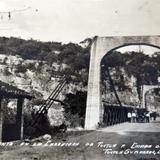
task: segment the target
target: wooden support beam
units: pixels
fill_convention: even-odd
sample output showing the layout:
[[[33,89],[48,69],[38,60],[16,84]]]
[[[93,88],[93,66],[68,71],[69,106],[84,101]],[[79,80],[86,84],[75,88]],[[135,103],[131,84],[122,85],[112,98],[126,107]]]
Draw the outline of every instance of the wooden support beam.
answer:
[[[0,99],[0,142],[2,142],[2,138],[3,128],[3,116],[4,104],[4,100],[1,96]]]
[[[17,101],[17,109],[16,122],[17,130],[17,134],[18,138],[17,136],[18,139],[23,139],[23,130],[24,118],[23,107],[24,99],[23,98],[19,98]]]

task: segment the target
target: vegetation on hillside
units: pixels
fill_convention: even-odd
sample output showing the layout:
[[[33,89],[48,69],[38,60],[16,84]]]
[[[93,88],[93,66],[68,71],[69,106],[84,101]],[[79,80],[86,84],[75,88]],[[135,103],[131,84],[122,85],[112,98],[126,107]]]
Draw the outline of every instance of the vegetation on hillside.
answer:
[[[54,76],[72,75],[72,79],[70,79],[72,83],[79,83],[81,82],[85,87],[87,84],[88,77],[89,63],[90,56],[89,52],[92,39],[87,39],[83,42],[87,41],[90,44],[86,46],[88,47],[83,47],[77,44],[73,43],[63,44],[59,42],[42,42],[31,39],[29,40],[25,40],[18,38],[10,37],[12,38],[0,37],[0,54],[11,55],[18,55],[24,59],[25,60],[29,59],[30,60],[37,60],[46,62],[48,65],[52,67],[51,74]],[[17,72],[23,72],[27,70],[25,69],[32,69],[32,66],[28,66],[29,68],[24,67],[19,65],[18,67],[17,65]],[[60,70],[56,71],[54,65],[55,63],[59,65],[65,64],[66,67],[61,67]]]
[[[29,40],[25,40],[18,38],[12,38],[0,37],[0,54],[11,55],[17,55],[21,57],[25,60],[39,60],[43,65],[43,61],[50,66],[51,70],[49,73],[54,76],[60,75],[58,76],[68,75],[72,76],[69,83],[74,83],[78,85],[80,83],[85,87],[87,86],[88,78],[89,65],[90,55],[89,53],[92,40],[87,38],[84,42],[88,41],[88,45],[84,47],[80,45],[72,43],[64,44],[57,42],[42,42],[31,39]],[[113,80],[115,85],[121,93],[122,92],[130,88],[128,87],[125,81],[124,74],[121,69],[123,68],[128,77],[134,76],[136,79],[136,84],[137,92],[140,99],[141,86],[144,84],[153,84],[153,85],[158,83],[158,78],[160,74],[160,54],[156,53],[152,56],[148,56],[141,52],[127,52],[122,54],[116,51],[108,54],[103,58],[102,63],[105,66],[102,71],[106,69],[107,66],[112,73],[113,69],[117,78]],[[74,93],[68,93],[65,98],[64,102],[68,104],[65,109],[65,116],[69,118],[72,117],[72,119],[70,119],[71,125],[75,127],[79,125],[83,126],[84,122],[86,103],[86,92],[81,91],[77,91]],[[23,73],[28,69],[30,70],[34,70],[35,65],[29,63],[27,67],[19,64],[14,72]],[[54,66],[55,62],[58,65],[63,66],[57,71]],[[102,81],[106,80],[107,75],[104,75],[105,72],[103,72],[102,77]],[[4,74],[9,75],[10,73],[7,69]],[[39,65],[38,71],[42,65]],[[3,63],[6,63],[7,58]]]
[[[109,54],[108,54],[103,58],[102,63],[104,66],[104,67],[102,71],[104,71],[106,67],[110,69],[110,70],[115,69],[115,73],[118,78],[117,77],[118,80],[113,79],[115,83],[114,83],[120,91],[125,91],[130,86],[126,86],[126,84],[124,80],[124,76],[125,76],[121,69],[123,68],[125,72],[129,77],[133,76],[136,78],[136,82],[137,92],[140,99],[141,91],[141,86],[144,85],[154,85],[158,83],[158,78],[160,75],[160,54],[158,53],[156,53],[151,56],[147,55],[142,52],[134,52],[136,51],[128,52],[122,54],[119,52],[116,51]],[[103,72],[102,77],[103,80],[107,79],[106,78],[105,72],[104,72]]]

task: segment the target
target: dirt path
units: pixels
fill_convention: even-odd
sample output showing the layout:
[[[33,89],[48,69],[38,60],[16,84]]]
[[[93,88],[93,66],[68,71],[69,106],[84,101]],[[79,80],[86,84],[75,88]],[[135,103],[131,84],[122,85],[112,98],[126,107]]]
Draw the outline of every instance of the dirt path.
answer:
[[[112,149],[118,151],[123,150],[121,147],[122,144],[125,144],[124,150],[130,147],[134,142],[141,144],[146,144],[155,146],[156,144],[160,144],[160,124],[158,120],[157,123],[136,123],[134,124],[126,123],[102,129],[74,137],[72,136],[68,137],[64,137],[67,141],[61,141],[61,145],[63,143],[75,142],[80,143],[78,147],[64,147],[56,146],[58,147],[50,146],[44,146],[47,141],[43,141],[43,146],[35,146],[30,145],[26,146],[22,146],[18,145],[10,147],[2,147],[1,145],[0,152],[0,160],[57,160],[131,160],[140,160],[145,159],[160,160],[160,154],[156,155],[150,154],[151,155],[135,154],[105,154],[104,150],[105,148],[99,145],[100,143],[107,144],[112,144]],[[118,144],[114,149],[113,144]],[[55,143],[57,141],[52,140],[52,143]],[[152,148],[147,150],[154,150]],[[90,145],[92,146],[88,146],[88,142]]]

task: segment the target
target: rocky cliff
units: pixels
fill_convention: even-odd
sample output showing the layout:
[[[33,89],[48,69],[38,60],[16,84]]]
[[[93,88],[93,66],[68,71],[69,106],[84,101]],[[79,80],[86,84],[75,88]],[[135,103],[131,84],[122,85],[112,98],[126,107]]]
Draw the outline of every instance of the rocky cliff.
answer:
[[[71,93],[76,95],[76,91],[87,91],[87,85],[89,69],[90,50],[90,46],[92,41],[91,39],[87,39],[78,44],[71,43],[67,44],[63,44],[58,42],[43,42],[31,40],[26,41],[26,40],[15,38],[10,38],[0,37],[0,80],[15,86],[28,92],[34,95],[37,99],[41,100],[45,100],[51,93],[55,88],[59,81],[63,75],[70,75],[71,78],[69,82],[62,91],[57,99],[63,100],[66,98],[66,94]],[[158,79],[160,71],[159,68],[160,68],[159,64],[160,55],[156,54],[152,57],[145,56],[143,53],[138,53],[132,52],[124,54],[118,53],[120,52],[116,52],[104,57],[104,61],[107,67],[109,67],[110,73],[115,85],[118,94],[122,104],[128,105],[132,105],[137,106],[140,102],[140,98],[141,86],[144,84],[157,84]],[[117,101],[110,83],[108,79],[103,77],[103,72],[102,74],[102,84],[101,88],[102,94],[102,99],[109,103],[117,103]],[[55,110],[50,111],[50,116],[55,118],[54,113],[60,116],[63,120],[62,111],[58,106],[59,110],[59,115]],[[9,102],[8,105],[10,108],[14,108],[15,102]],[[33,103],[32,106],[36,106],[38,107],[40,103]],[[159,104],[157,101],[157,105]]]

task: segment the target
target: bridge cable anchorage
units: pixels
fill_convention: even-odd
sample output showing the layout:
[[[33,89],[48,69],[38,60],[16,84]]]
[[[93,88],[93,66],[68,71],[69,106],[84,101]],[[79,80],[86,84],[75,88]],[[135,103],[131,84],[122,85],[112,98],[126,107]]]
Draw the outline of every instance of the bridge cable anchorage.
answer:
[[[66,82],[66,78],[63,78],[61,82],[60,80],[60,82],[56,87],[55,89],[47,99],[42,105],[38,111],[37,110],[36,114],[39,115],[45,111],[43,110],[49,109],[51,105],[52,101],[52,99],[56,99],[59,94],[63,88]]]
[[[54,102],[54,98],[55,100],[63,89],[67,82],[68,76],[63,76],[59,83],[58,83],[56,87],[44,103],[43,103],[39,109],[35,114],[34,118],[34,122],[33,122],[27,126],[26,127],[26,128],[31,127],[37,126],[35,125],[40,122],[40,121],[44,116],[47,112],[48,114],[48,109],[51,107]]]
[[[51,94],[47,99],[41,106],[37,112],[38,115],[44,107],[45,106],[49,104],[50,103],[50,99],[53,99],[61,87],[62,84],[66,81],[66,77],[64,77],[58,84]]]
[[[57,86],[55,90],[54,90],[55,94],[52,94],[51,95],[53,96],[48,96],[51,98],[46,100],[48,100],[46,104],[45,102],[41,107],[41,110],[38,110],[35,115],[34,120],[35,121],[28,126],[28,127],[31,126],[32,127],[36,126],[36,124],[40,122],[40,121],[48,111],[48,110],[51,106],[51,104],[53,104],[53,100],[51,99],[55,99],[63,88],[64,86],[65,82],[64,84],[64,81],[62,81],[57,85],[58,87],[57,89]],[[57,95],[56,93],[59,92],[58,93]],[[63,87],[61,87],[62,85]],[[56,95],[56,97],[55,95],[56,94]],[[51,102],[52,100],[52,103]]]
[[[42,113],[42,114],[46,112],[46,109],[48,112],[48,110],[52,105],[54,103],[54,99],[56,99],[57,98],[59,94],[62,90],[64,87],[66,83],[65,81],[60,87],[59,90],[58,90],[53,98],[50,98],[50,100],[48,104],[49,105],[44,106],[46,107],[42,109],[40,113]]]
[[[116,98],[118,102],[120,107],[122,107],[122,104],[115,88],[115,86],[113,80],[110,74],[109,67],[105,67],[107,68],[107,72],[110,83],[113,90]]]

